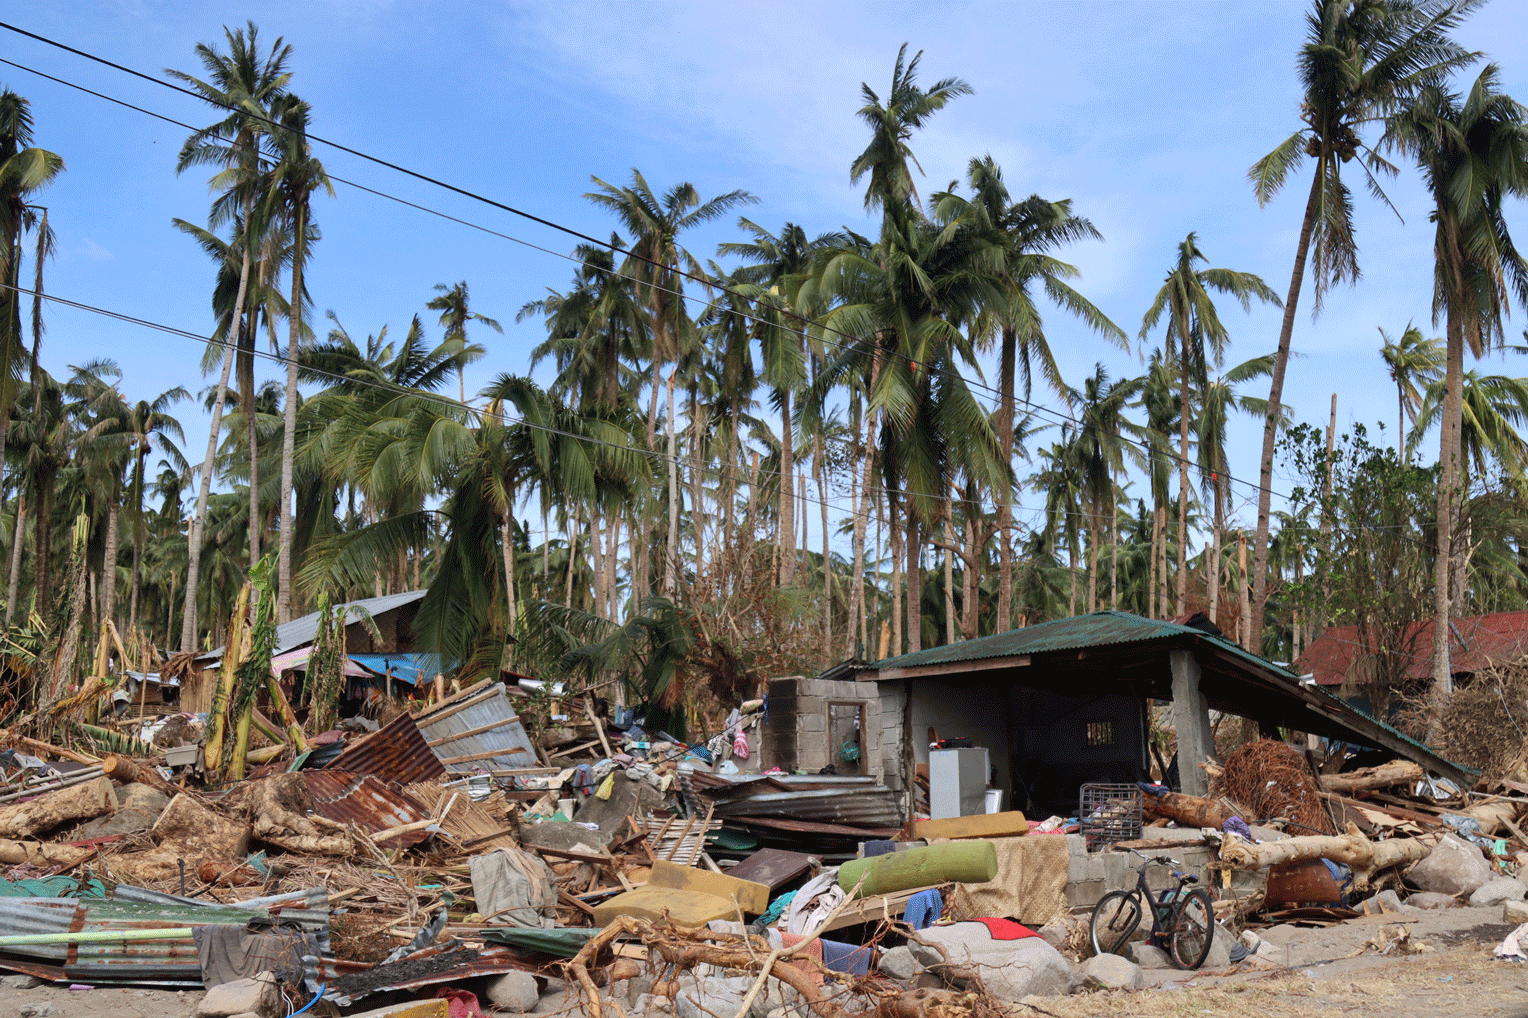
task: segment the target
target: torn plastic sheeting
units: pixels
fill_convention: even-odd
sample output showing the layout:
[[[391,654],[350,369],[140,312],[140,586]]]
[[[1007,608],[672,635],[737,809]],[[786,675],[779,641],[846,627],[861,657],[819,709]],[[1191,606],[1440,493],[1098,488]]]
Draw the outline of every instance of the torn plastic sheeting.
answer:
[[[315,811],[326,818],[341,823],[354,823],[363,830],[374,833],[431,818],[429,811],[414,798],[390,788],[384,782],[368,774],[356,774],[327,769],[301,772],[314,803]],[[430,837],[427,831],[414,831],[385,841],[380,847],[393,848],[409,847]]]

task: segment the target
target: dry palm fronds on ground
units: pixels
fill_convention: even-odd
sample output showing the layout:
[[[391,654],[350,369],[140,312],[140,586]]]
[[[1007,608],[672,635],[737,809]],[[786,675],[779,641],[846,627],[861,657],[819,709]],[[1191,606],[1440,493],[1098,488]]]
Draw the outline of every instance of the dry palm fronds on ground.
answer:
[[[1496,665],[1477,673],[1468,685],[1456,690],[1443,709],[1437,728],[1443,735],[1443,751],[1448,758],[1466,766],[1480,768],[1487,781],[1504,777],[1528,781],[1528,774],[1512,774],[1513,769],[1522,767],[1521,759],[1528,736],[1528,659],[1508,664]]]
[[[1282,818],[1306,832],[1329,834],[1337,833],[1325,809],[1305,758],[1294,748],[1283,742],[1270,739],[1261,739],[1243,747],[1227,758],[1220,779],[1222,792],[1253,814],[1244,818],[1254,824]]]

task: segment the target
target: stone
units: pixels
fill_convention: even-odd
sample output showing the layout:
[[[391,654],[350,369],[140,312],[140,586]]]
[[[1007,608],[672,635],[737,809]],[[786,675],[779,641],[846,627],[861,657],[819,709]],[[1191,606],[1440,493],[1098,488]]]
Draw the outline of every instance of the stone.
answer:
[[[1414,908],[1424,910],[1458,907],[1461,903],[1452,895],[1435,892],[1416,892],[1407,897],[1406,904]]]
[[[1469,895],[1493,878],[1494,874],[1479,848],[1451,833],[1442,838],[1427,857],[1412,865],[1405,874],[1407,881],[1421,890],[1454,895]]]
[[[1396,891],[1387,889],[1363,901],[1359,907],[1360,911],[1366,914],[1400,913],[1405,909]]]
[[[1470,907],[1487,907],[1497,905],[1509,900],[1521,902],[1528,894],[1528,890],[1519,879],[1508,877],[1495,877],[1482,885],[1471,894],[1469,901]]]
[[[994,941],[983,923],[964,922],[921,931],[920,936],[931,943],[937,943],[947,950],[954,965],[975,967],[988,991],[1001,1000],[1016,1002],[1031,994],[1046,996],[1063,995],[1071,992],[1074,976],[1071,964],[1052,946],[1037,936],[1013,941]]]
[[[1134,963],[1118,955],[1104,954],[1089,959],[1082,967],[1083,984],[1086,988],[1109,990],[1143,988],[1144,984],[1141,968]]]
[[[1520,900],[1507,900],[1502,903],[1503,907],[1503,923],[1519,925],[1528,921],[1528,902]]]
[[[20,1018],[47,1018],[58,1013],[51,1004],[43,1003],[28,1003],[19,1009]]]
[[[911,952],[916,961],[923,967],[927,967],[944,963],[945,959],[943,954],[936,948],[927,944],[909,942],[906,946]]]
[[[485,998],[495,1009],[517,1013],[529,1012],[536,1008],[540,998],[536,977],[525,971],[513,971],[488,980],[483,993]]]
[[[151,814],[156,818],[169,805],[170,799],[166,794],[154,788],[134,782],[115,789],[119,810],[134,810]]]
[[[778,979],[770,978],[765,983],[751,1006],[749,1018],[768,1018],[769,1014],[776,1011],[781,1011],[797,1014],[806,1014],[805,1001],[797,991]],[[735,1010],[732,1015],[727,1015],[723,1018],[733,1018]]]
[[[672,1014],[674,1004],[665,996],[655,996],[651,994],[643,994],[634,1000],[631,1013],[637,1015],[663,1015]]]
[[[1210,949],[1200,969],[1216,971],[1230,967],[1230,947],[1236,942],[1236,938],[1217,922],[1213,928]]]
[[[602,830],[592,831],[574,822],[546,820],[535,824],[524,824],[520,829],[520,837],[523,844],[529,847],[553,849],[559,851],[574,851],[578,850],[587,851],[592,847],[595,853],[609,844],[613,835]]]
[[[1143,942],[1135,942],[1127,948],[1137,965],[1143,969],[1161,969],[1174,967],[1173,963],[1166,952],[1156,946]]]
[[[674,1003],[676,1018],[710,1018],[714,1015],[736,1016],[754,980],[749,977],[711,977],[688,988],[682,988]]]
[[[31,989],[42,985],[42,980],[32,976],[19,974],[14,974],[0,977],[0,987],[8,989]]]
[[[209,989],[193,1012],[193,1018],[229,1018],[246,1013],[252,1013],[264,1018],[275,1018],[285,1012],[275,977],[269,972],[263,972],[254,977],[232,981]]]
[[[113,815],[99,818],[88,822],[79,829],[78,836],[79,840],[145,832],[152,828],[159,815],[134,809],[120,811]]]
[[[881,957],[879,967],[881,973],[891,978],[904,981],[912,978],[925,967],[915,957],[910,947],[898,946],[886,951]]]

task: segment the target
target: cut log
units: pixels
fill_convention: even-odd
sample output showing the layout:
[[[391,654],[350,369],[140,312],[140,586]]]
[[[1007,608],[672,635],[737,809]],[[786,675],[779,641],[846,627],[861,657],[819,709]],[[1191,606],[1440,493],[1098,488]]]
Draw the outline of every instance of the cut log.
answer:
[[[159,791],[172,798],[183,791],[164,779],[150,765],[142,765],[115,755],[110,755],[103,761],[102,768],[106,776],[124,784],[135,783],[141,784]]]
[[[1411,785],[1423,778],[1423,769],[1411,761],[1395,760],[1377,766],[1344,773],[1320,775],[1320,783],[1325,790],[1346,795],[1400,785]]]
[[[1142,795],[1144,811],[1150,816],[1168,819],[1186,827],[1221,829],[1225,821],[1234,816],[1243,816],[1242,811],[1227,798],[1206,798],[1172,792],[1168,792],[1158,795]]]
[[[71,867],[93,856],[97,850],[88,848],[63,844],[37,843],[0,840],[0,862],[9,865],[20,865],[25,864],[42,867]]]
[[[67,822],[93,819],[108,813],[115,809],[116,801],[111,781],[103,776],[87,782],[44,794],[30,801],[0,808],[0,838],[24,838],[47,832]]]
[[[1353,870],[1355,886],[1363,888],[1375,872],[1418,861],[1429,855],[1437,841],[1436,834],[1409,838],[1392,838],[1378,842],[1370,842],[1351,823],[1343,835],[1335,836],[1320,835],[1296,837],[1254,845],[1238,839],[1229,839],[1221,845],[1220,860],[1224,867],[1235,870],[1255,870],[1286,863],[1325,859],[1348,866]]]
[[[229,860],[243,859],[247,855],[250,830],[247,825],[237,822],[201,803],[186,793],[181,793],[173,799],[150,830],[162,848],[172,850],[185,857],[206,857]]]

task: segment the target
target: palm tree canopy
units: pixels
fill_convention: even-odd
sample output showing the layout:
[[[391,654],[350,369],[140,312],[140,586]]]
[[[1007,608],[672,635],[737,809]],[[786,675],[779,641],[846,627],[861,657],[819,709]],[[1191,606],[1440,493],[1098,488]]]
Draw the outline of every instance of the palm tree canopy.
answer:
[[[908,143],[914,131],[923,127],[929,118],[957,96],[974,93],[972,87],[961,79],[952,77],[941,79],[925,90],[917,84],[917,72],[923,51],[906,60],[908,45],[904,43],[898,53],[889,90],[884,101],[866,82],[861,84],[865,103],[857,113],[871,131],[871,142],[850,166],[850,182],[856,184],[868,174],[869,178],[865,199],[866,210],[873,210],[892,203],[918,202],[909,164],[923,171]]]

